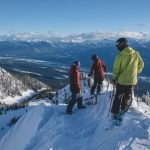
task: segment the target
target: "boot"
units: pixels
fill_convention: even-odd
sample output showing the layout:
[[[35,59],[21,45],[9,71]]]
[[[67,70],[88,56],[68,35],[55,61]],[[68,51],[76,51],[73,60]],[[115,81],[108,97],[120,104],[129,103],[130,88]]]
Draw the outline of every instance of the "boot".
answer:
[[[73,114],[72,109],[72,105],[69,104],[67,107],[66,113],[70,115]]]
[[[66,110],[66,112],[67,114],[72,115],[74,113],[72,111]]]
[[[85,109],[85,107],[82,103],[82,97],[80,97],[77,101],[77,105],[78,109]]]
[[[119,116],[119,114],[112,113],[111,117],[113,120],[117,120]]]
[[[83,105],[79,107],[77,108],[79,109],[85,109],[87,107]]]

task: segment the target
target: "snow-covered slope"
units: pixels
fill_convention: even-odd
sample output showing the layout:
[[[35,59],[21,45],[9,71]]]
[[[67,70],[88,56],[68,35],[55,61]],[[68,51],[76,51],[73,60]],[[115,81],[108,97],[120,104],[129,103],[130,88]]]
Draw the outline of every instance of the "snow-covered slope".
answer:
[[[0,149],[3,150],[61,150],[122,150],[126,149],[141,150],[146,150],[150,149],[150,107],[140,101],[138,106],[135,98],[130,110],[126,114],[122,125],[117,127],[117,126],[109,130],[106,130],[110,123],[108,116],[110,101],[111,87],[110,85],[109,91],[106,91],[106,82],[104,88],[102,94],[98,96],[98,101],[97,105],[91,105],[87,106],[85,110],[78,110],[74,107],[75,114],[71,115],[65,115],[66,105],[64,104],[55,105],[47,102],[42,101],[34,102],[30,103],[33,107],[20,119],[0,141]],[[88,94],[88,89],[86,86],[84,96],[85,98]],[[64,96],[63,89],[60,93],[59,98],[62,98]]]
[[[11,127],[11,123],[13,118],[16,117],[14,118],[19,118],[24,114],[25,114],[28,109],[27,110],[27,106],[26,108],[14,109],[9,109],[8,111],[8,108],[4,111],[0,111],[1,116],[0,114],[0,141],[2,137],[8,132]],[[1,114],[2,112],[4,113],[2,114]]]
[[[0,101],[1,103],[12,104],[17,102],[21,102],[29,97],[30,97],[37,93],[34,91],[40,90],[47,87],[45,84],[33,78],[26,75],[15,75],[8,72],[4,69],[0,67]]]
[[[3,99],[7,97],[7,96],[11,96],[12,97],[16,95],[20,95],[21,93],[21,91],[26,91],[27,89],[27,87],[23,86],[22,82],[21,82],[18,80],[5,70],[1,68],[0,69],[0,99]]]

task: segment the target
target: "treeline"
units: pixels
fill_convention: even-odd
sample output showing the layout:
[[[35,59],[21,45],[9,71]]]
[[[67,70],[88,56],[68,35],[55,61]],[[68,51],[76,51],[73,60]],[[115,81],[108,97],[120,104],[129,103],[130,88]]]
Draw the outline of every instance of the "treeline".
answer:
[[[0,115],[8,113],[6,112],[12,110],[17,110],[21,108],[25,108],[28,107],[29,102],[27,101],[20,103],[9,104],[1,103],[0,101]]]
[[[35,97],[37,99],[42,99],[49,98],[47,99],[52,100],[55,94],[56,93],[52,91],[50,87],[50,89],[48,88],[49,89],[45,89],[38,93]]]
[[[6,115],[8,111],[11,111],[21,109],[25,109],[26,113],[27,112],[27,108],[29,104],[29,101],[25,101],[21,103],[7,104],[0,102],[0,115]],[[18,121],[21,116],[17,117],[19,116],[13,116],[9,122],[8,124],[7,122],[7,126],[11,127],[13,125]],[[1,130],[4,130],[6,128],[2,127]]]
[[[13,125],[19,120],[21,116],[17,117],[13,117],[7,125],[11,127]]]

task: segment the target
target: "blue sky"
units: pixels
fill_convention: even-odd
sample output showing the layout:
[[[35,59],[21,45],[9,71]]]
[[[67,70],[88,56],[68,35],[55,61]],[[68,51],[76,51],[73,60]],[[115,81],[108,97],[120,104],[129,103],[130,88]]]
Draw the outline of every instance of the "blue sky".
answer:
[[[14,31],[21,32],[44,32],[51,31],[64,33],[68,33],[95,32],[101,31],[108,32],[117,31],[122,32],[122,31],[145,32],[150,32],[150,15],[149,17],[150,11],[150,0],[125,0],[127,1],[119,0],[0,0],[0,33],[6,33]]]

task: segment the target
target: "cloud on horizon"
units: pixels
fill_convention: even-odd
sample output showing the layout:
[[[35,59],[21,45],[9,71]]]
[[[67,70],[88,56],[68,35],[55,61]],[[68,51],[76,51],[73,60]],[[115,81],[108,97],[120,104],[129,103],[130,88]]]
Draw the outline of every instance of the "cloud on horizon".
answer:
[[[104,31],[98,32],[82,33],[66,35],[68,34],[61,34],[63,33],[48,31],[50,32],[42,33],[34,32],[16,33],[0,34],[0,40],[3,41],[12,40],[29,41],[44,41],[51,42],[55,41],[70,42],[76,42],[93,41],[99,41],[105,39],[115,40],[121,37],[133,38],[140,39],[150,40],[150,33],[138,32],[125,31],[123,32],[102,32]]]

